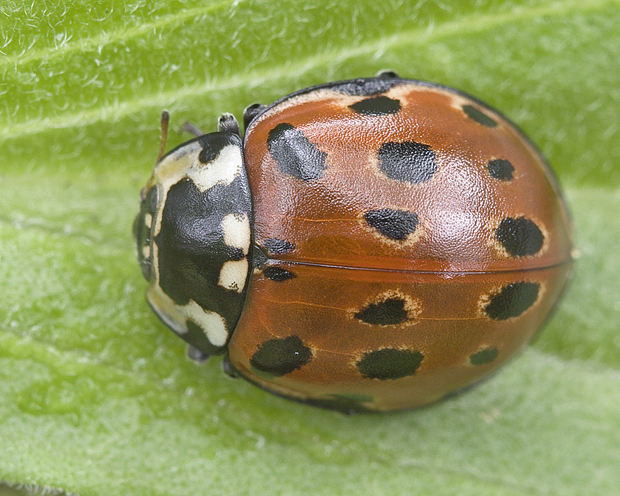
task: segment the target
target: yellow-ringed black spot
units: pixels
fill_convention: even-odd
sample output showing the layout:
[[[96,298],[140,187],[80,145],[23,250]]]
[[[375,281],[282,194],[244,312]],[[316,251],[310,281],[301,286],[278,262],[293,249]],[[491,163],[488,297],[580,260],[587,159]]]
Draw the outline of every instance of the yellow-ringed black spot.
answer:
[[[419,223],[419,219],[416,213],[402,210],[384,209],[378,209],[367,212],[363,217],[369,225],[377,230],[383,235],[393,240],[404,241],[407,236],[415,231]]]
[[[492,128],[497,126],[497,122],[487,115],[475,107],[471,105],[464,105],[462,108],[465,114],[470,118],[476,122],[482,125],[487,127]]]
[[[312,353],[309,347],[305,346],[302,341],[298,336],[289,336],[285,338],[277,338],[271,339],[261,344],[251,358],[250,363],[253,370],[258,374],[264,376],[279,377],[290,373],[309,363],[312,358]]]
[[[319,150],[316,145],[310,142],[302,131],[287,123],[280,123],[270,131],[267,140],[267,144],[269,151],[276,162],[280,170],[284,173],[305,181],[315,180],[321,178],[326,167],[326,160],[327,154]]]
[[[400,101],[396,99],[392,99],[385,96],[378,96],[367,98],[349,106],[354,112],[365,115],[377,116],[381,115],[394,114],[399,112],[401,108]]]
[[[435,153],[429,145],[424,144],[413,141],[405,142],[387,142],[381,145],[378,152],[379,164],[379,168],[388,178],[411,183],[416,184],[422,183],[430,180],[437,171],[438,167]]]
[[[506,218],[501,221],[495,233],[497,239],[510,255],[520,257],[537,254],[541,249],[544,241],[544,236],[538,226],[532,221],[523,217],[517,218]]]
[[[513,177],[514,168],[512,164],[507,160],[503,159],[495,159],[488,162],[488,170],[490,175],[494,178],[503,181],[510,181]]]
[[[403,323],[409,319],[408,311],[405,307],[405,301],[400,298],[389,298],[384,301],[370,304],[359,312],[353,316],[363,322],[373,325],[395,325]]]
[[[264,276],[269,279],[277,282],[281,282],[296,277],[295,274],[287,270],[277,266],[267,266],[263,271]]]
[[[389,348],[382,349],[365,353],[357,363],[357,367],[363,377],[372,379],[389,380],[393,380],[409,376],[414,375],[422,362],[424,358],[423,354],[417,350],[413,350]]]
[[[276,238],[270,238],[265,240],[263,244],[269,253],[274,255],[283,254],[294,250],[295,246],[294,244],[285,240],[280,239]]]
[[[471,365],[478,366],[487,364],[493,362],[497,358],[498,354],[498,349],[494,347],[490,347],[488,348],[484,348],[474,353],[469,357]]]
[[[504,320],[519,316],[523,313],[535,303],[538,297],[539,289],[539,284],[534,282],[516,282],[505,286],[498,292],[490,296],[489,300],[484,307],[484,312],[491,318],[495,320]]]

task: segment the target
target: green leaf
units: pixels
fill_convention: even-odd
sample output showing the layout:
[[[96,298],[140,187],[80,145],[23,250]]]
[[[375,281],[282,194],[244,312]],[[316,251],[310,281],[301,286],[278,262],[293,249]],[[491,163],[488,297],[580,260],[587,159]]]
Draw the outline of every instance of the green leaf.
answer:
[[[620,187],[620,4],[616,1],[485,1],[448,3],[362,0],[173,2],[161,0],[12,2],[0,8],[0,262],[0,480],[57,488],[83,495],[289,494],[617,495],[620,484],[620,340],[618,336],[620,289]],[[386,67],[406,76],[454,86],[482,98],[517,122],[546,153],[565,186],[574,217],[579,258],[573,283],[557,313],[535,343],[493,379],[455,399],[422,410],[388,415],[343,415],[292,403],[220,374],[218,359],[199,367],[186,360],[182,343],[151,314],[143,298],[144,282],[135,262],[130,232],[140,189],[148,177],[159,148],[159,116],[163,107],[171,111],[174,130],[188,119],[208,131],[219,113],[230,110],[240,117],[243,107],[258,100],[267,103],[299,88],[331,80],[368,76]],[[173,130],[168,147],[187,139]]]

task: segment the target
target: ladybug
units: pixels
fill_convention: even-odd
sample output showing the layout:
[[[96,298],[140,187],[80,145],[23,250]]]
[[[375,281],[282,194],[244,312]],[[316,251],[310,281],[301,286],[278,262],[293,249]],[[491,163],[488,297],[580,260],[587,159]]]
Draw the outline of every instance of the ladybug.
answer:
[[[538,151],[512,123],[491,107],[455,89],[426,82],[404,79],[388,71],[376,77],[329,83],[297,91],[268,106],[252,105],[244,111],[245,135],[231,113],[221,116],[217,132],[196,137],[160,158],[145,189],[134,229],[139,263],[148,282],[147,301],[164,323],[191,345],[195,356],[224,355],[224,369],[268,391],[298,401],[347,412],[400,410],[423,406],[454,394],[490,374],[510,359],[533,337],[557,302],[571,272],[571,223],[558,183]]]

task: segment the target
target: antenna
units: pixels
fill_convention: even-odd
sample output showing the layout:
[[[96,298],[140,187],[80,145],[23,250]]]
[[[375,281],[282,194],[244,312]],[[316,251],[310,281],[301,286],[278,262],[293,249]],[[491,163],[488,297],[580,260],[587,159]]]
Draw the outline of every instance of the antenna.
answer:
[[[161,117],[161,143],[157,161],[158,163],[164,155],[167,141],[169,124],[169,113],[167,110],[163,110]]]

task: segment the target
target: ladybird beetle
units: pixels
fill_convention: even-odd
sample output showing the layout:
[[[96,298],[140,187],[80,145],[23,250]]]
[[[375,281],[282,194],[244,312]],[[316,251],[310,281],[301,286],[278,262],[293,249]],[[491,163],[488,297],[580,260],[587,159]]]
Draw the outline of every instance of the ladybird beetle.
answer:
[[[147,299],[156,314],[201,356],[224,354],[224,369],[274,393],[298,401],[348,412],[397,410],[422,406],[444,398],[482,379],[508,361],[540,328],[564,289],[571,270],[571,224],[555,175],[526,137],[496,110],[457,90],[432,83],[403,79],[388,71],[376,77],[329,83],[297,91],[268,106],[252,105],[244,111],[245,136],[231,113],[221,116],[217,132],[196,137],[161,157],[144,192],[134,228],[139,262],[148,284]]]

